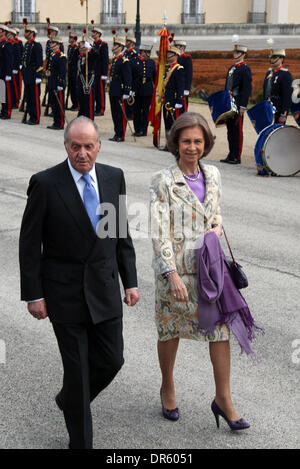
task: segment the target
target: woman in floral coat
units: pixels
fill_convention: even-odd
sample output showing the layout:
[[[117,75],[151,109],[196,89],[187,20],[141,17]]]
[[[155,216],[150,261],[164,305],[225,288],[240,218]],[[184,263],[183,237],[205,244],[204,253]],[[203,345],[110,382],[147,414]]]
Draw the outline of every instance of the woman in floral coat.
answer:
[[[154,174],[150,186],[151,212],[151,227],[154,253],[153,266],[155,273],[155,317],[158,334],[158,353],[162,376],[161,399],[163,416],[171,420],[178,420],[179,412],[176,401],[173,371],[180,338],[208,341],[216,386],[216,393],[212,408],[215,415],[216,405],[220,415],[228,422],[240,422],[231,400],[230,385],[230,333],[226,325],[217,325],[213,333],[205,337],[197,327],[198,316],[197,275],[195,257],[195,246],[201,235],[213,229],[220,238],[222,231],[222,220],[220,212],[221,182],[219,170],[215,166],[203,164],[202,160],[211,150],[214,144],[214,139],[206,121],[200,114],[188,112],[180,116],[174,123],[168,137],[168,147],[177,160],[173,165]]]

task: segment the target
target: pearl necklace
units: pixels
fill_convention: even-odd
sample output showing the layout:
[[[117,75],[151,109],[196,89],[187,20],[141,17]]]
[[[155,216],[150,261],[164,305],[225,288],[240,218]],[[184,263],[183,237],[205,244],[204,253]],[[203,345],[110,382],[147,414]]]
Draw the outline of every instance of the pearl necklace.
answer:
[[[198,169],[198,172],[196,177],[194,178],[192,178],[184,173],[183,174],[184,178],[188,179],[190,181],[194,182],[198,180],[200,176],[200,169]]]

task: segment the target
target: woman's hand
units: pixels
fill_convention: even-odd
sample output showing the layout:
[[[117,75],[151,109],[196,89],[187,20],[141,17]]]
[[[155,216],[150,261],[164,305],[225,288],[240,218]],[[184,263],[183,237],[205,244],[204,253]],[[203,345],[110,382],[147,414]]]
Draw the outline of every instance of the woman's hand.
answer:
[[[222,234],[222,228],[219,224],[218,226],[213,227],[215,228],[210,229],[204,233],[206,234],[210,232],[215,232],[217,234],[218,238],[220,238]]]
[[[181,278],[177,272],[173,272],[167,276],[170,286],[171,296],[176,300],[174,301],[183,302],[187,302],[189,299],[186,287],[183,282]]]

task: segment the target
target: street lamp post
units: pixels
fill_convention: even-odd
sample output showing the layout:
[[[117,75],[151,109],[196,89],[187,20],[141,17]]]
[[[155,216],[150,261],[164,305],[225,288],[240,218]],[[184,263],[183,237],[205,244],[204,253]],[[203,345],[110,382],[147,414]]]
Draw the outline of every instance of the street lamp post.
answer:
[[[136,49],[138,52],[141,44],[141,38],[140,19],[140,2],[141,1],[137,0],[137,5],[136,24],[135,36],[136,40]]]

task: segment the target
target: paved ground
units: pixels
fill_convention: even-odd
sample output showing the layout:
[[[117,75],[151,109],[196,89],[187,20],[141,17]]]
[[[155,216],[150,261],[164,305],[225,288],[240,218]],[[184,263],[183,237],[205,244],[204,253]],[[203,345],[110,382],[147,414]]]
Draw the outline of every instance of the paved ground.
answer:
[[[238,344],[232,343],[232,393],[238,412],[251,422],[251,429],[241,434],[232,434],[223,423],[218,431],[209,405],[215,393],[207,344],[182,341],[175,370],[178,403],[181,413],[181,419],[174,424],[162,418],[159,398],[160,376],[156,353],[156,332],[153,320],[154,285],[151,264],[151,244],[145,230],[135,231],[134,215],[130,217],[137,254],[141,300],[135,309],[124,308],[125,365],[115,380],[93,404],[95,448],[149,448],[153,449],[232,448],[300,448],[299,398],[300,346],[293,348],[300,338],[299,301],[300,286],[299,217],[300,178],[256,178],[253,160],[254,131],[247,118],[245,124],[245,151],[242,165],[237,167],[223,165],[217,161],[226,154],[225,129],[215,129],[216,144],[210,159],[221,170],[223,185],[223,217],[235,255],[244,267],[251,285],[245,292],[245,297],[257,322],[265,328],[266,334],[254,345],[261,363],[255,367],[245,356],[240,356]],[[37,322],[26,311],[26,306],[19,301],[19,280],[17,255],[19,227],[26,200],[26,188],[31,174],[61,161],[65,157],[62,132],[54,132],[44,128],[52,121],[43,117],[41,127],[29,127],[19,123],[21,115],[15,111],[13,122],[0,121],[0,272],[2,280],[0,286],[0,383],[0,448],[67,448],[68,439],[62,416],[53,400],[61,385],[62,369],[54,336],[49,321]],[[124,168],[127,181],[128,202],[148,204],[148,186],[151,174],[173,162],[172,155],[153,149],[150,136],[136,142],[129,136],[124,144],[108,143],[108,137],[112,135],[109,115],[103,119],[97,118],[104,138],[100,161]],[[194,105],[190,108],[209,116],[207,106]]]

